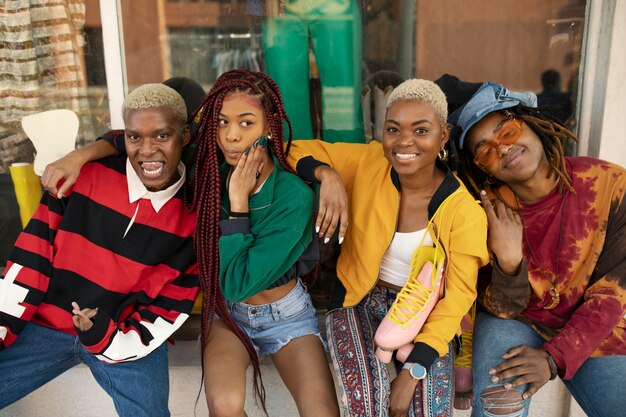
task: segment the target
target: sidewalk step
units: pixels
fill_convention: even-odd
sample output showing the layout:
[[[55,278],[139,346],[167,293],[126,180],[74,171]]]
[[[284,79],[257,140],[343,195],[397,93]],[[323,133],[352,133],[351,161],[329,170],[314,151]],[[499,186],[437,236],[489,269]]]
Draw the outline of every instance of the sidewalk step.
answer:
[[[115,417],[116,415],[111,398],[97,385],[87,366],[81,365],[70,370],[26,397],[0,411],[0,417]],[[176,334],[176,344],[169,347],[170,392],[169,405],[172,417],[207,417],[208,413],[203,390],[198,398],[201,378],[200,349],[197,337],[200,331],[199,318],[194,315]],[[550,381],[533,397],[529,417],[584,417],[585,415],[569,394],[561,381]],[[270,417],[295,417],[299,414],[293,400],[270,359],[261,360],[261,370],[267,394],[266,405]],[[252,391],[252,370],[249,368],[245,410],[249,417],[263,417],[264,413],[255,403]],[[454,417],[470,417],[470,411],[455,410]],[[322,334],[324,334],[324,314],[318,313]]]
[[[80,364],[21,400],[0,411],[0,417],[115,417],[116,415],[112,401],[104,391],[99,387],[86,366]],[[208,417],[208,412],[203,390],[196,402],[200,388],[201,372],[199,347],[195,341],[178,341],[175,346],[171,346],[169,351],[170,363],[170,394],[169,405],[172,417]],[[293,417],[298,415],[296,406],[271,361],[262,361],[261,370],[268,397],[266,403],[269,415],[273,417]],[[251,373],[250,369],[248,374],[249,382],[245,409],[249,417],[263,417],[264,413],[255,403],[252,392]]]

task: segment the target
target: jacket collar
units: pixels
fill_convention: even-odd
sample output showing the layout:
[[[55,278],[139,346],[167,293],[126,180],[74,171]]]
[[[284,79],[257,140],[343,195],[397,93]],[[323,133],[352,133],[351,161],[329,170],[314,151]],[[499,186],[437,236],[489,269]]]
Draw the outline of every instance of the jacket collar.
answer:
[[[439,207],[444,200],[460,187],[460,183],[448,166],[443,162],[437,160],[436,165],[446,173],[444,180],[435,192],[428,206],[428,220],[432,218]],[[399,176],[392,166],[390,173],[391,181],[398,191],[401,191]]]

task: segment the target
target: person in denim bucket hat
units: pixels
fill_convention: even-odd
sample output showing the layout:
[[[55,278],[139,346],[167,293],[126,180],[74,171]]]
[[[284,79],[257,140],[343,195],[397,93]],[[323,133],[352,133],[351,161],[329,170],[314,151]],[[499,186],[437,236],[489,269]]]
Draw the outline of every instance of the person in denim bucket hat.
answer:
[[[537,98],[535,94],[531,92],[517,92],[509,90],[500,84],[489,82],[485,82],[474,94],[470,100],[449,116],[448,121],[454,125],[460,127],[462,131],[458,139],[458,148],[462,150],[466,132],[475,124],[488,114],[495,111],[502,110],[516,106],[520,104],[530,107],[537,107]]]
[[[576,137],[557,121],[532,107],[535,103],[533,94],[511,92],[498,83],[484,83],[468,102],[452,114],[448,120],[457,127],[457,143],[460,150],[460,175],[481,199],[489,221],[488,243],[493,261],[479,273],[478,292],[479,307],[474,329],[473,362],[474,397],[472,416],[526,416],[532,395],[548,381],[559,376],[587,414],[597,416],[611,416],[624,405],[621,385],[626,368],[626,217],[626,170],[611,163],[588,157],[568,157],[564,156],[563,143]]]

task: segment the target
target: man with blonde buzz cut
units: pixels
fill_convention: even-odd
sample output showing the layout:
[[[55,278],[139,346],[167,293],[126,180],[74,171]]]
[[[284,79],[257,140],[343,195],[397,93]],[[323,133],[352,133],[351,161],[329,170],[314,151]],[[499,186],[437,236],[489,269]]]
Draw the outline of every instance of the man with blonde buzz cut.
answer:
[[[168,404],[169,388],[166,340],[179,328],[189,315],[199,291],[198,270],[192,238],[196,221],[195,214],[185,210],[182,198],[185,168],[181,161],[182,148],[190,139],[184,100],[175,90],[162,84],[146,84],[134,90],[124,101],[122,111],[125,124],[125,147],[127,155],[110,157],[86,164],[75,184],[60,197],[45,193],[35,214],[16,242],[0,284],[0,372],[3,382],[0,386],[0,409],[18,400],[79,363],[86,364],[101,387],[112,397],[117,413],[121,416],[169,416]]]

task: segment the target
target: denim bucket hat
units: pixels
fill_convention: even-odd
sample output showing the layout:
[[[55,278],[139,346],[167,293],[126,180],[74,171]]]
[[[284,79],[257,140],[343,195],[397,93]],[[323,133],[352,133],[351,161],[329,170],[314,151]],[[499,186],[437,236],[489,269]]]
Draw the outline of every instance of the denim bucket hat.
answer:
[[[457,145],[459,149],[463,148],[464,139],[469,129],[487,115],[493,112],[513,107],[521,104],[530,107],[537,107],[537,98],[535,94],[531,92],[517,92],[508,90],[501,84],[490,82],[485,82],[481,86],[466,103],[455,111],[449,116],[448,120],[455,128],[459,132]]]

